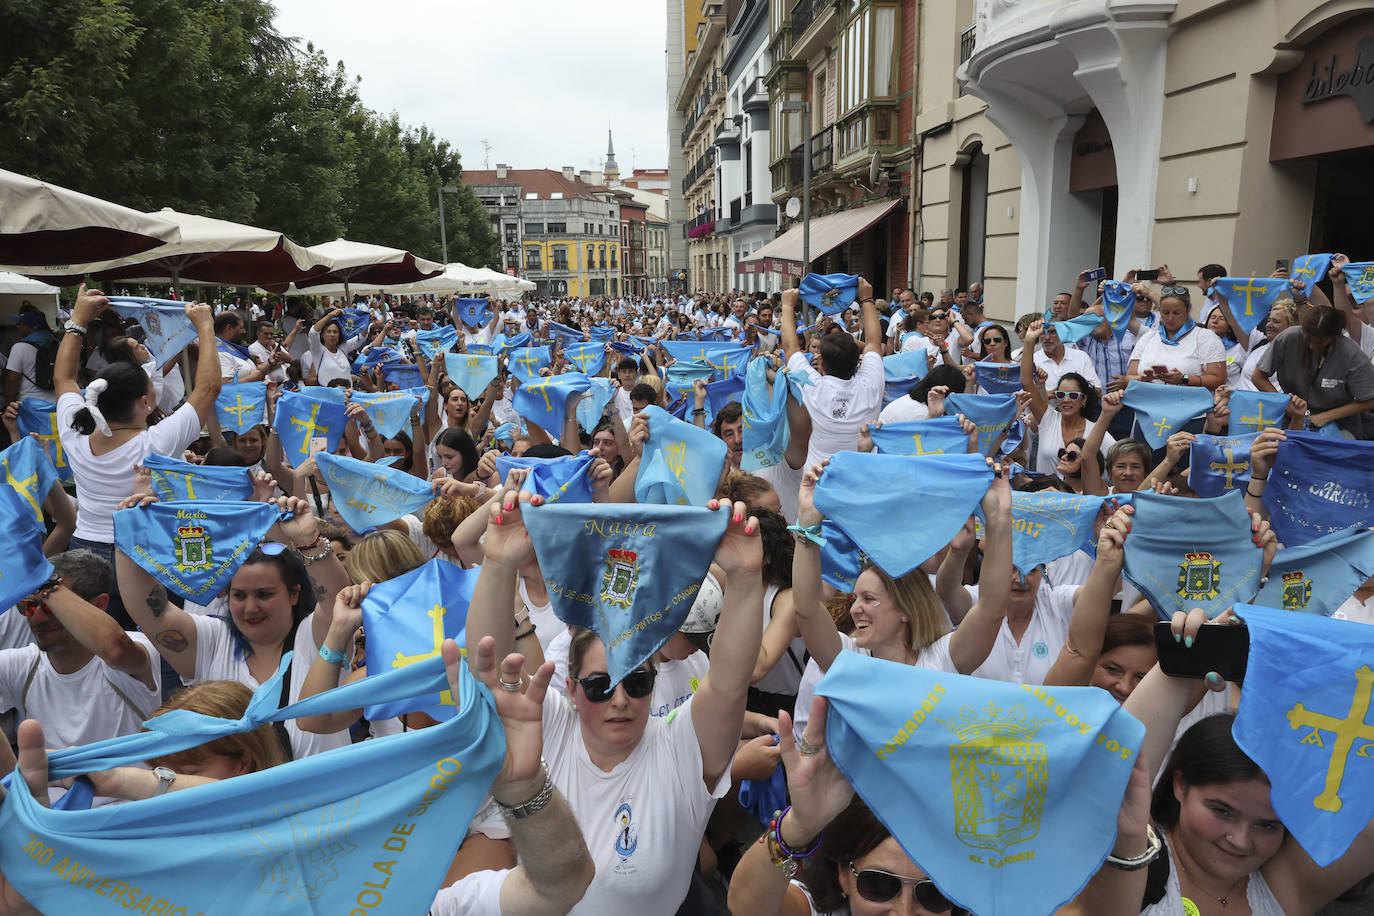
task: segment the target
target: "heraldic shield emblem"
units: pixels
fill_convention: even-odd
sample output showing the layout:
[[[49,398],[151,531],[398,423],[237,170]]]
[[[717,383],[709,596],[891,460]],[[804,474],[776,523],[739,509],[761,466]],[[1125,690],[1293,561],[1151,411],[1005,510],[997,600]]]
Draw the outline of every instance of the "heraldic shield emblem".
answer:
[[[177,528],[174,546],[177,568],[184,570],[206,569],[212,566],[210,538],[202,526],[197,525]]]
[[[1221,591],[1220,570],[1221,562],[1213,559],[1212,553],[1199,552],[1186,554],[1184,563],[1179,564],[1178,595],[1184,599],[1211,600],[1217,598]]]
[[[1283,610],[1302,610],[1306,608],[1311,599],[1312,583],[1311,579],[1305,577],[1303,571],[1293,571],[1282,575],[1281,605]]]
[[[601,601],[616,604],[628,609],[632,606],[634,593],[637,583],[639,574],[636,551],[614,548],[607,551],[605,571],[602,582]]]
[[[939,720],[962,740],[950,746],[950,764],[956,835],[966,846],[1003,852],[1011,846],[1033,838],[1038,832],[1049,781],[1047,753],[1044,745],[1033,741],[1036,733],[1051,720],[1030,720],[1020,704],[1005,711],[990,703],[982,714],[966,706],[957,720]]]

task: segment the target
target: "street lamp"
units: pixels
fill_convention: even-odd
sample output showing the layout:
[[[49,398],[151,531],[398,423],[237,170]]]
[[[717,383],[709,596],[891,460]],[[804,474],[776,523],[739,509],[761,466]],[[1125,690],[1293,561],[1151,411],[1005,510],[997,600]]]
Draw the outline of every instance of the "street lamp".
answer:
[[[803,196],[802,200],[803,212],[803,277],[810,272],[810,208],[811,150],[810,118],[811,108],[809,101],[799,100],[784,100],[780,106],[780,111],[787,113],[801,112],[802,116],[803,142]]]
[[[444,209],[444,193],[457,194],[460,189],[456,186],[440,186],[438,190],[439,215],[442,255],[446,270],[449,262],[448,258]]]

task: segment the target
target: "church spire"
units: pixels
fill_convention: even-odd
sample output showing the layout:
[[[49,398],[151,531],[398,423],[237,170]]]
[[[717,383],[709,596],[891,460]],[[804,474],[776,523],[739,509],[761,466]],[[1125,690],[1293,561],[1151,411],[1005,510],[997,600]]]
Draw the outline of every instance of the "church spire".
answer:
[[[603,169],[603,175],[604,179],[608,184],[619,180],[619,169],[615,157],[612,133],[608,128],[608,147],[605,161]]]

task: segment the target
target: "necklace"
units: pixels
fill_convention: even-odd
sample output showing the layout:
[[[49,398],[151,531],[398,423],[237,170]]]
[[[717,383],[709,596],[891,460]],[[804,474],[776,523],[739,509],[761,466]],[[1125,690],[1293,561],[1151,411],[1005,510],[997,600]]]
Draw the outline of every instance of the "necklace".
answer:
[[[1180,855],[1177,860],[1184,873],[1192,884],[1210,897],[1215,900],[1224,908],[1229,907],[1229,897],[1240,883],[1247,876],[1242,876],[1236,879],[1233,883],[1227,890],[1225,896],[1218,896],[1214,895],[1202,888],[1192,875],[1183,859]]]

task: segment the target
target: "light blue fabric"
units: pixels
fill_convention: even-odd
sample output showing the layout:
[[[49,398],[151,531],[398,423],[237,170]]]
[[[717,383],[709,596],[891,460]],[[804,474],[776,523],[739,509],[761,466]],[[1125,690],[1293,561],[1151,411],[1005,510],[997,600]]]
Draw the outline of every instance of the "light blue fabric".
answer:
[[[1128,330],[1133,316],[1137,297],[1130,285],[1119,281],[1106,281],[1103,291],[1103,307],[1105,316],[1112,326],[1114,335],[1119,341]]]
[[[1062,343],[1067,344],[1076,343],[1091,334],[1103,322],[1103,318],[1094,314],[1082,314],[1066,321],[1053,321],[1052,325]]]
[[[532,343],[532,335],[527,332],[523,332],[513,335],[497,335],[493,340],[492,344],[494,351],[499,355],[505,355],[516,349],[527,347]]]
[[[250,469],[240,466],[211,466],[194,464],[183,460],[150,453],[143,462],[150,472],[154,492],[161,501],[197,500],[207,502],[227,501],[234,502],[250,499],[254,490]]]
[[[1252,541],[1251,522],[1239,490],[1214,499],[1194,499],[1137,491],[1133,495],[1134,512],[1131,530],[1124,547],[1124,575],[1149,601],[1161,618],[1168,621],[1175,612],[1200,608],[1212,619],[1237,602],[1251,600],[1258,591],[1263,550]]]
[[[1232,393],[1228,404],[1229,412],[1228,433],[1233,436],[1262,432],[1265,428],[1282,426],[1285,416],[1285,412],[1290,402],[1290,395],[1280,392],[1238,391]]]
[[[612,379],[603,377],[590,378],[591,386],[587,397],[579,401],[577,408],[577,419],[581,429],[590,435],[604,418],[605,409],[614,397],[617,387]]]
[[[539,426],[554,436],[560,435],[566,415],[566,403],[569,397],[591,389],[590,379],[582,373],[568,373],[545,377],[520,385],[512,399],[512,408],[528,422]]]
[[[1251,278],[1224,277],[1216,279],[1212,291],[1226,298],[1233,317],[1247,335],[1254,331],[1262,322],[1268,319],[1271,307],[1277,300],[1290,296],[1290,281],[1286,278]]]
[[[503,442],[509,447],[513,447],[517,436],[524,435],[527,431],[524,421],[520,420],[518,424],[514,422],[503,423],[494,429],[492,436],[492,442]]]
[[[1152,449],[1162,449],[1170,436],[1184,427],[1188,422],[1209,412],[1214,406],[1213,394],[1207,388],[1147,383],[1133,379],[1127,386],[1121,404],[1136,410],[1138,428]]]
[[[340,325],[344,341],[358,336],[368,330],[371,323],[371,313],[369,309],[349,307],[342,310],[341,315],[334,320]]]
[[[588,332],[593,342],[598,342],[603,343],[609,342],[614,336],[616,329],[599,324],[589,327]]]
[[[883,358],[884,375],[886,380],[891,381],[902,379],[911,379],[918,382],[930,371],[925,349],[919,349],[889,355]]]
[[[385,673],[423,663],[439,656],[443,639],[452,637],[460,647],[465,647],[465,624],[480,568],[466,570],[442,557],[435,557],[416,569],[371,587],[362,604],[364,630],[367,636],[365,655],[369,680]],[[432,690],[397,701],[372,704],[363,711],[367,719],[375,721],[413,712],[425,712],[440,722],[454,717],[457,703],[445,683]]]
[[[382,365],[383,377],[387,383],[394,384],[399,388],[423,387],[425,383],[425,378],[416,366],[407,362],[395,362]]]
[[[395,362],[403,362],[404,358],[397,350],[388,346],[377,346],[368,348],[352,361],[351,367],[352,371],[357,373],[364,369],[383,365]]]
[[[821,512],[848,535],[882,570],[895,579],[911,571],[950,542],[968,520],[991,484],[993,472],[980,454],[949,454],[914,457],[842,451],[833,455],[815,490],[815,504]],[[880,484],[890,506],[919,507],[919,511],[886,511],[872,502],[873,487]]]
[[[825,743],[840,770],[905,851],[950,900],[982,916],[1047,916],[1078,894],[1101,865],[1115,841],[1118,810],[1146,729],[1105,691],[1090,687],[1041,687],[945,673],[841,651],[814,691],[829,700]]]
[[[189,345],[197,340],[198,334],[195,327],[185,313],[186,302],[150,298],[114,296],[108,298],[115,312],[125,318],[134,318],[145,332],[145,345],[156,361],[157,368],[162,369]]]
[[[752,354],[753,348],[746,344],[738,344],[731,341],[676,341],[666,340],[659,343],[660,347],[677,361],[691,361],[692,365],[708,365],[721,377],[744,374],[747,362]]]
[[[1357,622],[1238,604],[1236,610],[1246,621],[1250,641],[1245,684],[1232,733],[1238,745],[1264,772],[1270,783],[1270,803],[1285,827],[1318,866],[1327,866],[1343,855],[1374,816],[1374,772],[1363,761],[1370,753],[1371,726],[1369,721],[1374,643],[1374,628]]]
[[[0,607],[9,607],[34,591],[53,575],[53,568],[42,551],[46,531],[41,506],[58,476],[43,450],[32,438],[25,438],[0,453],[0,463],[5,473],[8,486],[0,487],[0,524],[7,535],[5,549],[0,552]]]
[[[1020,368],[1017,363],[998,363],[981,361],[974,364],[978,385],[988,394],[1013,394],[1021,389]]]
[[[836,588],[843,594],[851,594],[854,590],[856,580],[869,558],[834,521],[825,520],[822,526],[822,533],[825,543],[820,546],[822,578],[824,582]]]
[[[463,829],[477,811],[505,756],[505,740],[489,694],[462,666],[460,714],[437,726],[350,746],[187,791],[92,810],[66,811],[44,808],[26,791],[12,791],[0,815],[0,867],[22,895],[42,912],[110,916],[132,912],[272,916],[288,913],[347,914],[365,900],[376,913],[424,913],[430,907],[463,836]],[[288,652],[277,675],[259,687],[244,719],[236,721],[176,710],[146,722],[151,731],[50,754],[53,778],[137,763],[276,720],[366,706],[377,701],[448,688],[440,659],[320,694],[277,711]],[[52,851],[35,857],[22,849],[26,843]]]
[[[21,435],[38,441],[52,463],[61,481],[65,484],[74,483],[74,476],[60,441],[55,404],[51,402],[33,398],[24,398],[19,404],[17,423]]]
[[[467,355],[480,356],[489,356],[496,355],[495,347],[491,344],[470,343],[465,345],[465,350]]]
[[[1374,297],[1374,260],[1365,262],[1351,263],[1344,266],[1342,270],[1347,280],[1350,292],[1357,304],[1363,304]]]
[[[741,469],[750,472],[782,464],[790,433],[786,410],[787,387],[780,378],[770,392],[767,381],[767,359],[760,357],[751,361],[746,372],[744,389],[741,396],[743,412]]]
[[[536,381],[541,377],[538,370],[551,366],[550,346],[546,346],[516,348],[510,351],[507,358],[507,368],[522,384],[532,381]]]
[[[857,296],[858,276],[840,273],[824,275],[810,273],[800,282],[800,294],[803,301],[827,315],[837,315],[853,304]]]
[[[458,337],[457,325],[449,325],[428,330],[417,330],[415,336],[415,343],[426,359],[432,361],[438,354],[447,352],[457,343]]]
[[[404,515],[417,513],[434,497],[432,484],[403,470],[357,459],[322,452],[315,456],[318,469],[328,484],[332,495],[332,504],[347,525],[356,532],[363,532],[396,520]]]
[[[1018,410],[1015,396],[1007,394],[993,394],[981,395],[961,393],[951,393],[945,397],[945,412],[947,416],[962,414],[978,427],[977,450],[984,455],[990,455],[996,440],[1010,427],[1017,416]]]
[[[649,436],[642,449],[640,465],[635,483],[635,500],[640,503],[694,506],[702,506],[714,496],[727,458],[727,448],[724,442],[706,430],[675,418],[659,407],[649,406],[642,412],[648,418]]]
[[[186,500],[163,502],[116,511],[113,517],[116,547],[171,591],[192,602],[206,605],[224,589],[280,515],[274,504],[262,503]]]
[[[522,488],[520,492],[528,492],[542,497],[548,502],[591,503],[593,498],[589,473],[594,460],[587,450],[576,454],[551,458],[532,458],[501,455],[496,458],[496,469],[503,483],[512,469],[530,469]]]
[[[740,375],[731,375],[718,381],[708,382],[707,386],[705,407],[707,412],[705,420],[707,428],[713,427],[716,415],[730,402],[739,402],[745,386],[745,378]]]
[[[31,514],[35,524],[42,526],[44,522],[42,506],[53,486],[59,479],[55,468],[42,447],[32,437],[25,437],[0,452],[0,468],[3,472],[5,482],[14,496],[18,507],[27,515]]]
[[[1218,497],[1231,490],[1246,490],[1250,477],[1250,448],[1257,434],[1223,437],[1200,434],[1190,448],[1189,485],[1199,497],[1206,498]]]
[[[345,427],[345,409],[342,402],[313,396],[316,389],[312,388],[310,394],[299,392],[285,392],[278,401],[275,410],[274,427],[282,444],[286,459],[296,468],[312,455],[310,447],[312,438],[323,438],[327,440],[325,451],[332,451],[337,448]]]
[[[452,301],[453,315],[465,325],[475,329],[480,328],[490,323],[494,316],[487,299],[479,298],[457,298]]]
[[[969,438],[955,417],[946,416],[905,422],[886,423],[879,427],[870,427],[870,434],[877,452],[891,455],[914,456],[937,454],[962,454],[968,452]]]
[[[767,779],[745,779],[741,781],[737,794],[740,806],[751,814],[764,825],[768,825],[777,812],[783,809],[787,804],[787,788],[784,768],[779,763]],[[777,744],[776,735],[773,744]]]
[[[561,340],[565,345],[582,342],[587,335],[579,329],[567,326],[555,321],[548,321],[548,330],[553,340]]]
[[[215,402],[216,417],[222,428],[240,435],[254,427],[266,423],[266,383],[262,381],[223,384]]]
[[[566,344],[564,351],[564,357],[577,371],[589,376],[597,376],[605,369],[606,363],[605,344],[597,341],[586,343]]]
[[[1330,616],[1374,573],[1374,530],[1353,527],[1334,532],[1302,545],[1277,551],[1268,573],[1268,582],[1253,600],[1263,606]]]
[[[352,395],[351,400],[363,405],[365,413],[384,438],[389,439],[409,428],[412,415],[420,405],[420,399],[411,392],[401,390],[380,392],[366,392],[355,390]]]
[[[525,508],[522,515],[547,585],[554,613],[567,624],[591,628],[605,643],[609,674],[614,685],[650,657],[683,625],[729,520],[729,508],[711,510],[695,506],[647,505],[608,503],[589,505],[563,502]]]
[[[474,355],[449,353],[444,356],[446,372],[451,380],[473,401],[483,396],[488,386],[497,376],[499,372],[498,357],[487,355]]]
[[[1073,553],[1094,541],[1093,524],[1099,513],[1104,497],[1079,495],[1050,490],[1034,492],[1012,492],[1012,530],[1013,564],[1022,575],[1028,575],[1037,567]]]
[[[1302,283],[1309,298],[1318,282],[1326,278],[1333,257],[1332,253],[1316,253],[1301,256],[1293,261],[1292,268],[1290,275],[1294,283]]]
[[[1263,504],[1270,515],[1270,524],[1285,547],[1293,547],[1350,526],[1374,527],[1374,442],[1327,438],[1315,432],[1288,431],[1286,441],[1281,442],[1263,495]]]
[[[704,361],[696,359],[680,359],[667,368],[664,379],[665,389],[670,400],[675,401],[679,398],[693,395],[696,381],[709,382],[717,375],[715,367]]]

